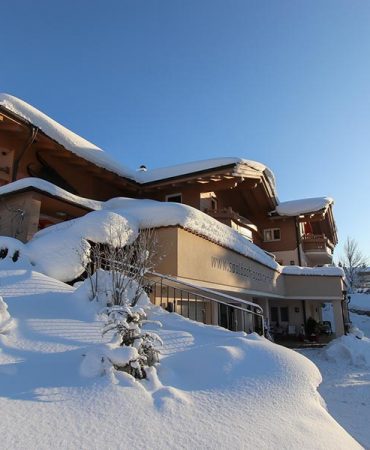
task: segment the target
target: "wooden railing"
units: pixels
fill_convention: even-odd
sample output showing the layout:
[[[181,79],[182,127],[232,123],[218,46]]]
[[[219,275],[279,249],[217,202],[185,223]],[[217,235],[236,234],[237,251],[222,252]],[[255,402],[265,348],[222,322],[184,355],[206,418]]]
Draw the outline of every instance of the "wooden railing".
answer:
[[[316,250],[320,250],[331,253],[334,247],[333,243],[327,238],[325,234],[306,234],[301,237],[302,244],[305,251]]]

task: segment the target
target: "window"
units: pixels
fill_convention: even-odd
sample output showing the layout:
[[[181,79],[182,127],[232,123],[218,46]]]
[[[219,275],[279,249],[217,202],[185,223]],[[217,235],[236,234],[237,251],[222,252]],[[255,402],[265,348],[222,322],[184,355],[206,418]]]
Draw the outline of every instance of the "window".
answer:
[[[280,310],[280,314],[281,322],[289,322],[289,312],[288,307],[281,307]]]
[[[271,307],[271,322],[275,322],[275,323],[279,322],[278,315],[278,308],[276,307]]]
[[[276,241],[280,240],[280,229],[278,228],[275,228],[271,229],[265,229],[264,232],[264,241]]]
[[[182,195],[181,193],[178,193],[174,194],[166,195],[165,200],[167,202],[171,202],[182,203]]]

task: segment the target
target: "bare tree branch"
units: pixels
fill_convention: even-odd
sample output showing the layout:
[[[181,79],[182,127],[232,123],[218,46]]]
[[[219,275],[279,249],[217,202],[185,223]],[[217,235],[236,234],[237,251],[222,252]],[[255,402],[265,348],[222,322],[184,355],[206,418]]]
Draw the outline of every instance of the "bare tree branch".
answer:
[[[362,253],[359,248],[356,240],[350,237],[347,237],[346,242],[344,246],[344,253],[342,257],[339,262],[339,265],[344,269],[349,285],[350,290],[353,291],[358,285],[358,270],[359,268],[367,266],[368,260]]]

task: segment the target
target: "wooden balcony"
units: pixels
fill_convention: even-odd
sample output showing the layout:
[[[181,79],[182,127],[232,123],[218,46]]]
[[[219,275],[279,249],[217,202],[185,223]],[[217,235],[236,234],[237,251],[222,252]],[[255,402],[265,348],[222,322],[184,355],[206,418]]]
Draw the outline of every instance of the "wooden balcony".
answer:
[[[236,230],[241,234],[252,241],[253,241],[254,236],[259,235],[257,226],[252,223],[251,221],[235,212],[231,207],[226,208],[218,209],[208,209],[204,211],[207,214],[219,221],[227,225]]]
[[[334,244],[323,234],[306,234],[301,236],[302,247],[305,254],[310,264],[314,265],[318,265],[329,264],[332,262],[332,256],[334,248]]]

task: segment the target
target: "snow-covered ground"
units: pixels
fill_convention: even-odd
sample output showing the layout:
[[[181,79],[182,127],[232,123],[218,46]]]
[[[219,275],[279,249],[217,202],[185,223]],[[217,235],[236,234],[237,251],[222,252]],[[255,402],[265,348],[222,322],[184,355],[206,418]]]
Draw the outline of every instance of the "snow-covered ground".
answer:
[[[333,348],[328,347],[322,350],[312,349],[305,349],[300,352],[316,364],[322,374],[323,380],[318,390],[325,401],[329,412],[338,422],[367,449],[370,449],[370,339],[370,316],[360,315],[352,313],[351,318],[353,324],[365,333],[364,340],[358,340],[354,337],[345,337],[341,338],[343,342],[336,342]],[[362,297],[369,297],[367,294]],[[361,300],[365,302],[367,298]]]
[[[13,327],[4,335],[0,335],[0,372],[1,448],[30,449],[86,448],[91,449],[193,448],[334,449],[355,449],[361,447],[326,411],[316,389],[321,380],[320,373],[310,361],[297,353],[271,343],[263,338],[196,323],[154,307],[149,310],[150,318],[162,321],[163,329],[157,330],[164,342],[161,360],[157,370],[151,371],[148,380],[136,381],[127,374],[117,372],[114,382],[107,376],[87,378],[81,375],[80,368],[85,354],[95,345],[101,343],[101,324],[97,321],[93,305],[65,284],[35,272],[20,269],[0,272],[0,292],[14,321]]]
[[[355,294],[350,294],[351,298],[349,305],[350,310],[363,311],[368,311],[370,315],[370,294],[357,293]]]

